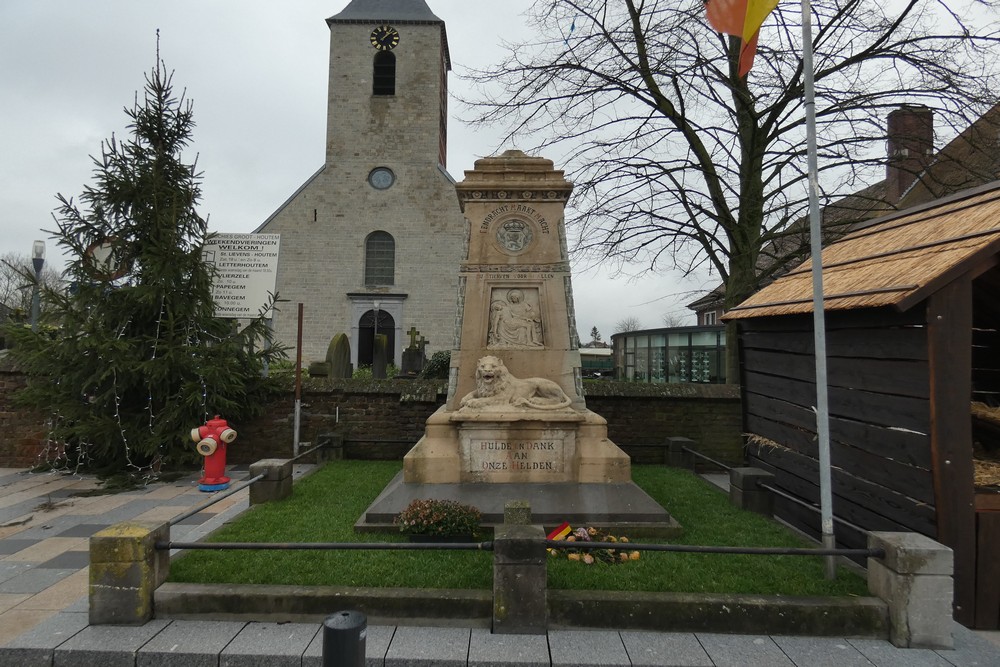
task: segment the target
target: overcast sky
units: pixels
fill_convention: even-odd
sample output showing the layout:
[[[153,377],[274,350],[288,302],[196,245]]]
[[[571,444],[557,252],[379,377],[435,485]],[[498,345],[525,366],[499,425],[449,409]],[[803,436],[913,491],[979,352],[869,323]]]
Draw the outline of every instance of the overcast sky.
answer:
[[[174,74],[175,92],[185,89],[194,106],[196,126],[192,143],[204,176],[201,212],[215,232],[251,232],[324,163],[329,34],[324,19],[344,9],[349,0],[171,0],[0,0],[0,213],[3,217],[0,252],[30,253],[33,239],[47,240],[49,261],[62,262],[52,240],[41,229],[55,229],[51,216],[57,193],[76,197],[92,179],[92,156],[112,133],[124,136],[127,120],[122,110],[133,102],[155,60],[156,30],[160,30],[160,55]],[[629,279],[575,266],[574,283],[579,334],[585,342],[594,325],[608,342],[618,320],[634,316],[647,328],[663,326],[663,313],[674,312],[694,322],[682,305],[696,298],[689,290],[703,285],[666,276]],[[464,88],[457,75],[464,67],[496,62],[502,54],[499,41],[531,33],[523,14],[531,0],[489,2],[490,20],[483,20],[484,1],[426,0],[434,13],[446,22],[453,68],[449,85],[454,94]],[[458,120],[459,106],[453,99],[450,106],[448,170],[459,182],[477,158],[503,151],[495,136],[471,132]]]

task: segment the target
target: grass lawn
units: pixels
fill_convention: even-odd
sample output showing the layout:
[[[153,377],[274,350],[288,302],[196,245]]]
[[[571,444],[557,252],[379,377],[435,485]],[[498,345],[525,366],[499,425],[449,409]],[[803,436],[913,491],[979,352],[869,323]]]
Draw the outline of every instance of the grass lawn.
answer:
[[[402,551],[191,551],[172,562],[170,580],[180,582],[490,589],[492,585],[492,554],[488,552]],[[804,595],[868,595],[864,579],[841,567],[835,581],[825,580],[822,557],[734,555],[643,552],[640,560],[616,565],[592,564],[549,558],[548,583],[553,589],[579,589]],[[212,536],[211,541],[234,542],[365,542],[405,541],[399,533],[354,533],[353,524],[400,468],[400,462],[364,461],[335,461],[295,484],[293,496],[285,501],[256,506]],[[731,507],[725,494],[690,472],[658,466],[633,466],[633,480],[674,515],[684,528],[683,536],[674,540],[676,544],[742,546],[812,546],[777,523]]]

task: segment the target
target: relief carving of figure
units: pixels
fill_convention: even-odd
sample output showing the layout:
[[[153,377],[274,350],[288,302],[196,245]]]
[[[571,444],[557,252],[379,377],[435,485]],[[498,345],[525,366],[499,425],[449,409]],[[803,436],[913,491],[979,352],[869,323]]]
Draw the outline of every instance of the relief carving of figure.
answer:
[[[536,308],[525,300],[522,290],[512,289],[507,291],[506,300],[493,300],[490,306],[490,321],[487,341],[489,347],[543,347],[541,320]]]
[[[476,390],[466,395],[460,402],[461,408],[477,409],[492,408],[515,408],[545,410],[555,410],[570,407],[571,400],[557,383],[544,378],[517,378],[512,375],[501,360],[494,356],[486,356],[478,359],[476,371]]]

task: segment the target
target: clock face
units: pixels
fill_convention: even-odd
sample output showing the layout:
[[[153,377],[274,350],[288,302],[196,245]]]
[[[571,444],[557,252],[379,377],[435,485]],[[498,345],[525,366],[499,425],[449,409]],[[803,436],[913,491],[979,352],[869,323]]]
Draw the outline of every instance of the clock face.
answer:
[[[370,40],[373,47],[379,50],[390,50],[397,46],[399,39],[399,32],[391,26],[387,25],[382,25],[375,28],[371,33]]]
[[[371,186],[376,189],[383,190],[390,188],[394,184],[395,176],[391,170],[385,167],[377,167],[371,171],[368,177],[368,181]]]

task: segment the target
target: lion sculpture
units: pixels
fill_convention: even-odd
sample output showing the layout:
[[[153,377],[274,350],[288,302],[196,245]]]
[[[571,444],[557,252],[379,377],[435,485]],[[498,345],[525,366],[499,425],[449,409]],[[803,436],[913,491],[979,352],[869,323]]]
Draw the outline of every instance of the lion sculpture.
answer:
[[[466,395],[459,404],[463,408],[476,409],[504,407],[511,406],[521,408],[544,410],[554,410],[570,407],[571,400],[557,383],[544,378],[516,378],[508,370],[501,359],[494,356],[484,356],[478,360],[476,371],[476,390]]]

